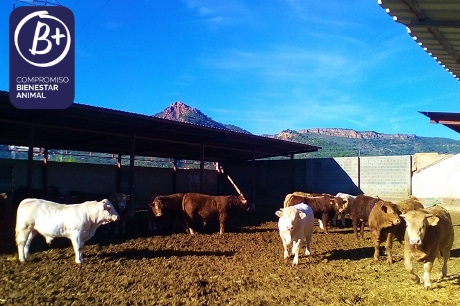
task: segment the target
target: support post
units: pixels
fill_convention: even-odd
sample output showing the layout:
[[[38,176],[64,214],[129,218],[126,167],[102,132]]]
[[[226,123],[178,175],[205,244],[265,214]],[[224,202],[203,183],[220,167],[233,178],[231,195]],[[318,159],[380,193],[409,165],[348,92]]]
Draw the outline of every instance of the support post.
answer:
[[[201,153],[200,170],[200,181],[199,192],[202,193],[203,193],[204,177],[204,162],[205,148],[204,143],[202,143],[201,148]]]
[[[129,178],[129,193],[131,197],[131,201],[133,201],[133,197],[134,181],[134,176],[135,156],[135,137],[136,137],[135,133],[133,133],[132,138],[131,150],[130,155],[130,168],[129,173],[130,171]]]
[[[45,148],[44,151],[44,156],[42,168],[42,189],[46,189],[48,184],[47,179],[48,178],[47,171],[48,167],[47,165],[49,154],[48,149]]]
[[[26,179],[27,188],[32,188],[33,168],[33,153],[35,138],[35,120],[33,120],[31,124],[30,136],[29,143],[28,153],[27,174],[27,181]]]
[[[122,159],[122,155],[120,154],[118,154],[117,159],[116,180],[116,190],[117,192],[121,192],[121,173]]]

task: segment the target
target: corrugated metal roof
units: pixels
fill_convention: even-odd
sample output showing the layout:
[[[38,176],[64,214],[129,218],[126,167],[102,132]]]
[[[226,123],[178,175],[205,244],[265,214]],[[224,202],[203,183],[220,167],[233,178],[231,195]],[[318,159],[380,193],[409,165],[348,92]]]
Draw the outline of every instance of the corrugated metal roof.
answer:
[[[430,118],[430,122],[433,123],[442,124],[458,133],[460,133],[460,113],[440,112],[419,111],[422,113],[422,114]]]
[[[134,150],[136,155],[145,156],[193,160],[200,160],[203,154],[206,161],[222,161],[249,160],[317,151],[320,147],[265,137],[168,120],[155,117],[74,103],[66,109],[60,110],[21,110],[14,107],[11,103],[7,92],[0,91],[0,144],[29,146],[33,137],[33,146],[51,149],[63,149],[129,155]]]
[[[383,8],[398,22],[405,25],[408,29],[409,33],[420,45],[427,52],[458,80],[460,80],[460,1],[456,0],[378,0],[379,5]]]

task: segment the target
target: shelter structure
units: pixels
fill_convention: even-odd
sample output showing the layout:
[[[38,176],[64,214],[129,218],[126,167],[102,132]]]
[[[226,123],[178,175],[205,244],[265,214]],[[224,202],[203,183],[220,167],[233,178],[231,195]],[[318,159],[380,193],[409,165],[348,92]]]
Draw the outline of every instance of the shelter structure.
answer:
[[[460,81],[460,2],[448,0],[378,0],[379,5],[386,10],[386,12],[392,16],[395,21],[406,26],[409,34],[420,46],[454,77]],[[419,111],[421,113],[430,118],[430,122],[442,124],[460,134],[460,113]]]
[[[66,109],[58,110],[41,110],[17,109],[10,102],[8,92],[0,91],[0,144],[24,146],[29,147],[29,161],[33,160],[33,148],[57,149],[107,153],[130,156],[130,166],[134,168],[134,159],[136,155],[151,157],[163,157],[178,160],[184,159],[201,161],[201,170],[205,161],[219,162],[238,161],[253,161],[264,158],[280,156],[289,156],[293,158],[295,154],[317,151],[320,147],[266,137],[174,121],[133,113],[75,103]],[[28,186],[32,179],[32,166],[28,170]]]

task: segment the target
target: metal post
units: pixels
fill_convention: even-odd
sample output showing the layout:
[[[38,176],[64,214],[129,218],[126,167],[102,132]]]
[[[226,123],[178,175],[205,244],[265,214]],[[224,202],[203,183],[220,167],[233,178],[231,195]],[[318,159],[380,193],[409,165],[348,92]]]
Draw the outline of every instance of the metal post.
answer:
[[[134,182],[135,184],[134,180],[135,154],[135,137],[136,137],[135,133],[133,133],[132,138],[131,150],[130,155],[130,164],[129,187],[129,193],[131,196],[131,201],[133,201],[133,196]]]
[[[199,192],[202,193],[203,193],[204,177],[204,162],[205,148],[204,143],[202,143],[201,148],[201,153],[200,170],[200,181]]]
[[[42,188],[45,189],[46,189],[48,184],[47,183],[47,170],[48,152],[49,154],[48,149],[45,148],[44,151],[44,156],[42,169],[43,179],[42,177],[43,181]]]
[[[27,188],[32,188],[33,168],[33,153],[35,138],[35,120],[33,120],[31,124],[30,136],[29,143],[28,153],[27,174],[27,179],[26,184],[27,182]]]

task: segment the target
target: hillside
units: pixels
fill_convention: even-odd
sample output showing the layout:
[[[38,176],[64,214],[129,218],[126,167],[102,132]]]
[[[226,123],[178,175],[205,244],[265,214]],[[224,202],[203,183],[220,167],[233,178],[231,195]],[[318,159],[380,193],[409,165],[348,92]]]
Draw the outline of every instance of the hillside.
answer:
[[[297,131],[291,130],[286,130],[274,135],[270,135],[264,134],[263,136],[313,145],[323,147],[317,152],[304,154],[302,157],[337,157],[370,156],[412,155],[416,153],[429,153],[433,152],[441,154],[455,154],[460,153],[460,142],[449,138],[425,137],[420,137],[413,134],[385,134],[372,131],[357,131],[349,129],[331,128],[312,128]],[[251,133],[234,125],[218,123],[207,116],[197,109],[189,106],[181,102],[175,102],[163,111],[154,115],[156,117],[207,126],[221,129],[225,129],[245,133]]]
[[[189,123],[193,124],[206,126],[218,129],[230,130],[242,133],[252,134],[251,133],[243,129],[233,125],[220,123],[211,119],[211,118],[207,116],[197,109],[187,105],[179,101],[174,103],[170,106],[165,109],[161,112],[153,115],[155,117]]]

